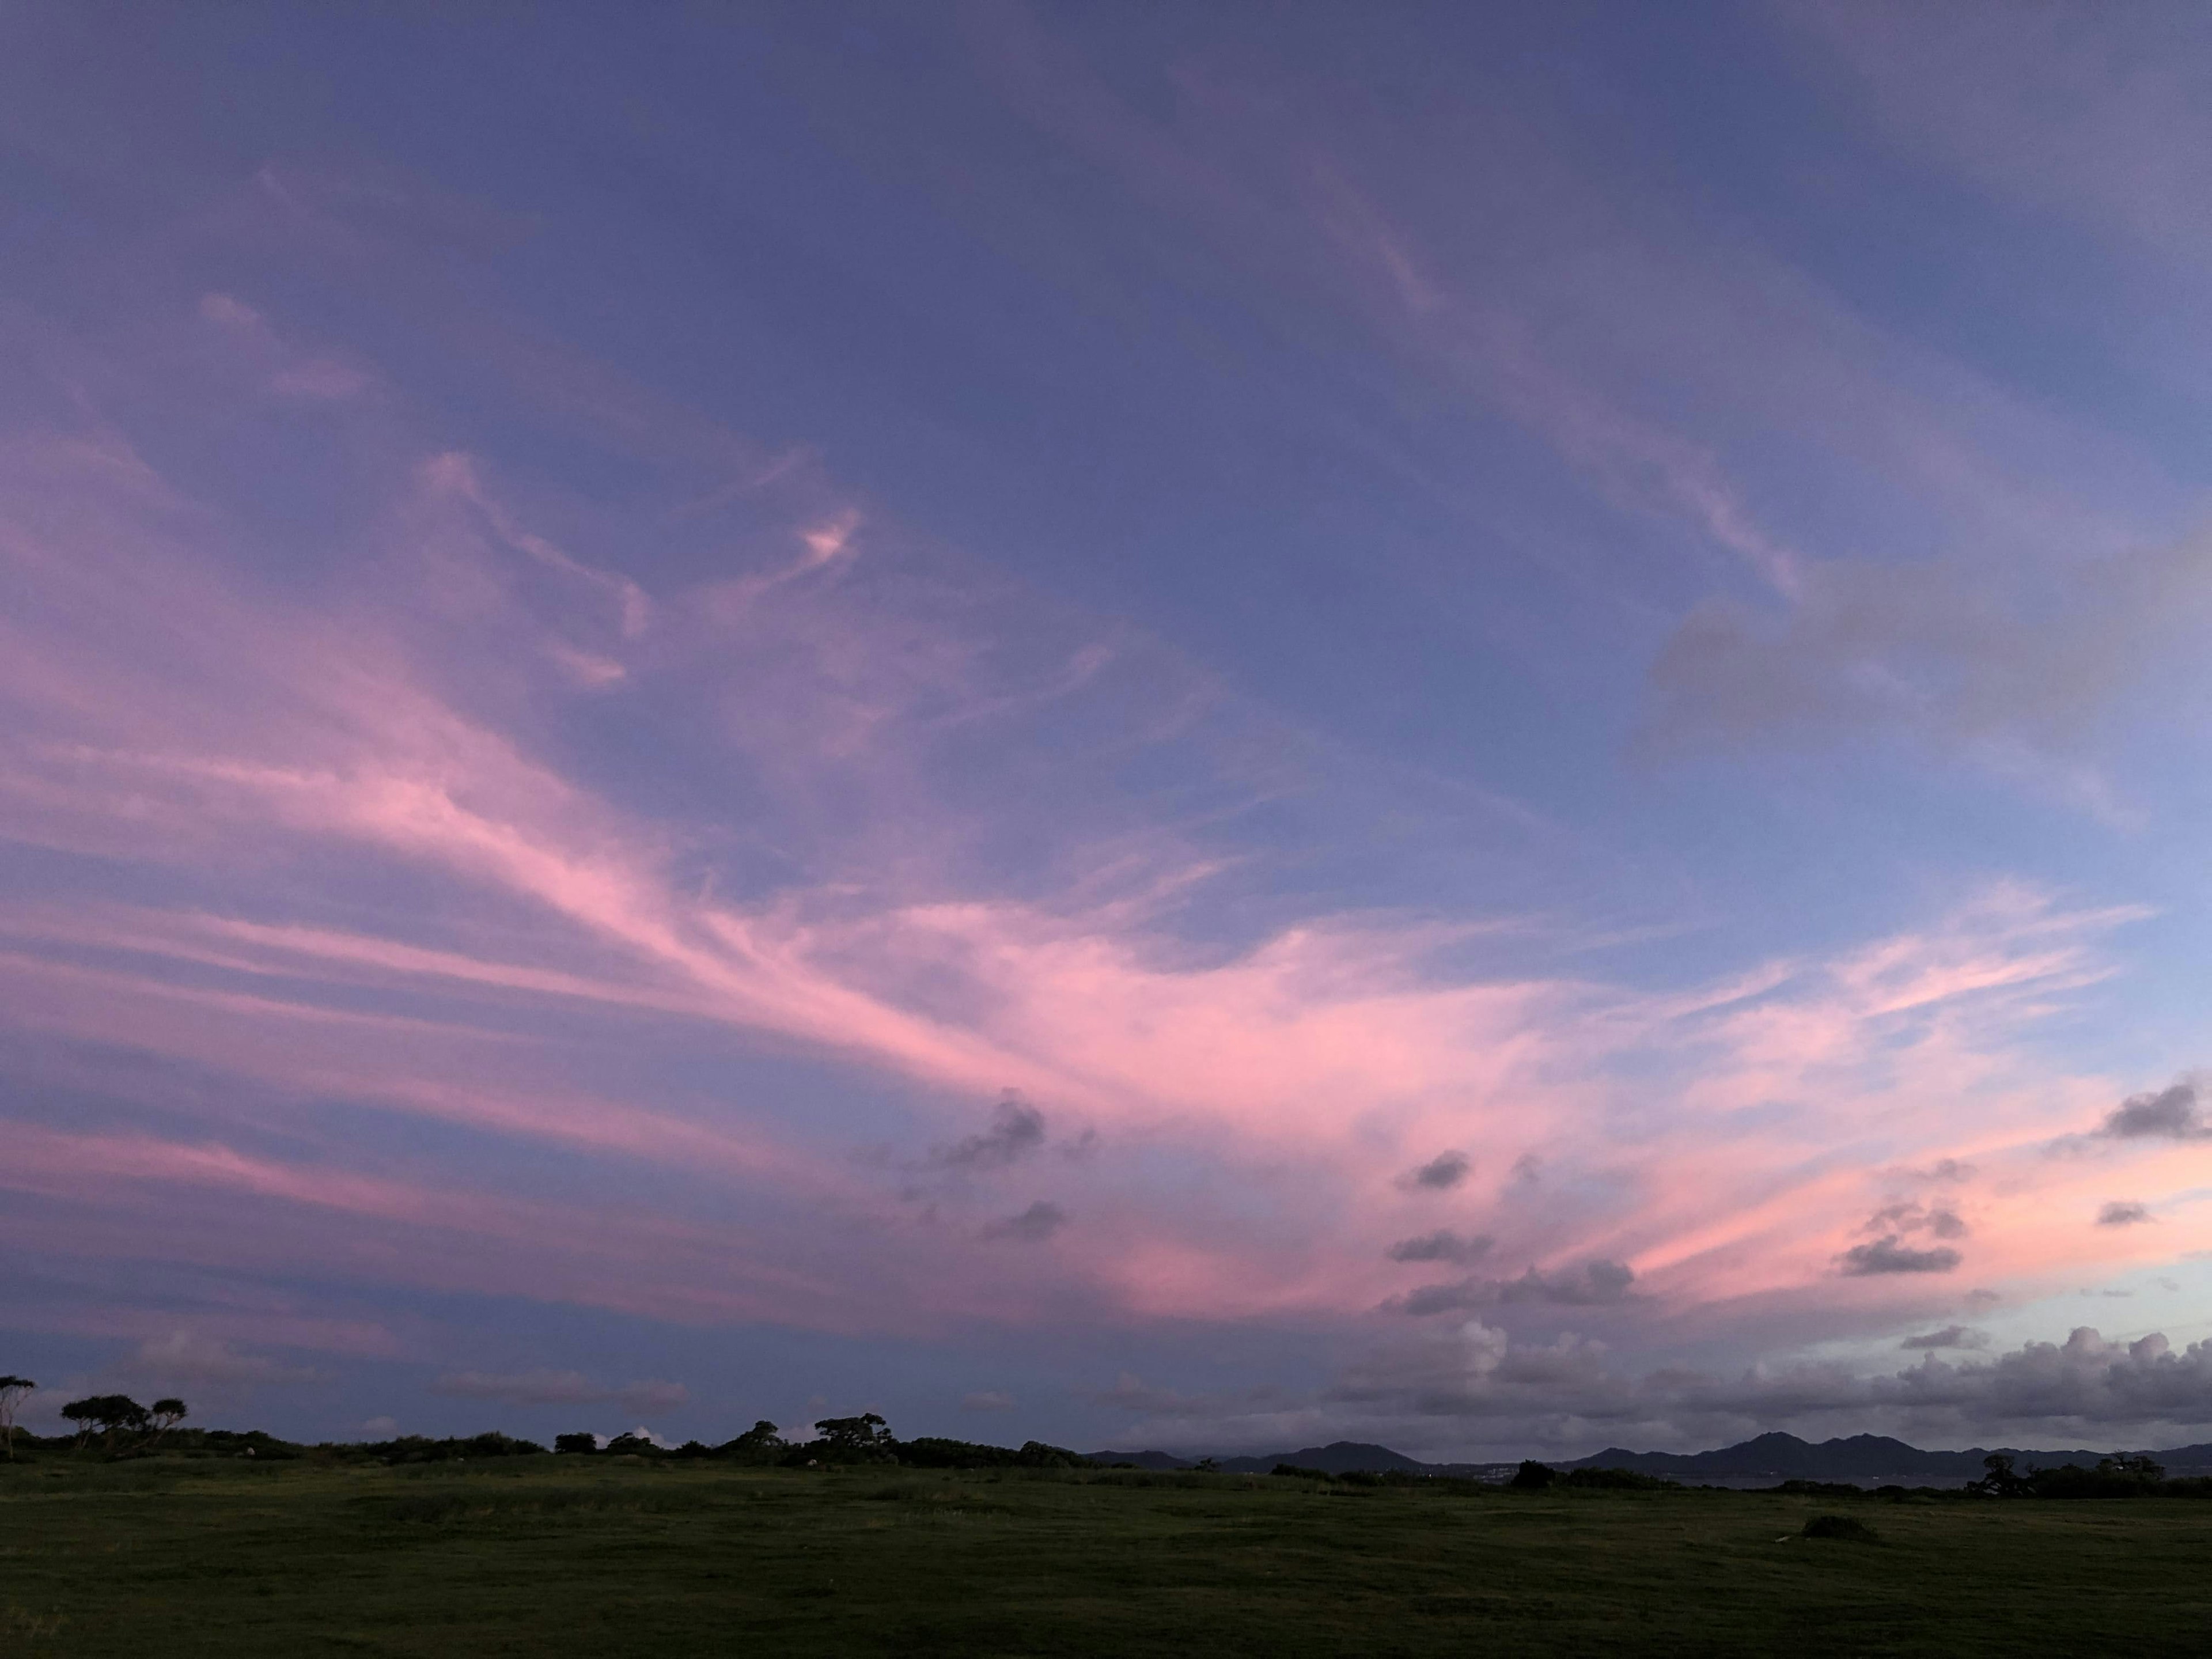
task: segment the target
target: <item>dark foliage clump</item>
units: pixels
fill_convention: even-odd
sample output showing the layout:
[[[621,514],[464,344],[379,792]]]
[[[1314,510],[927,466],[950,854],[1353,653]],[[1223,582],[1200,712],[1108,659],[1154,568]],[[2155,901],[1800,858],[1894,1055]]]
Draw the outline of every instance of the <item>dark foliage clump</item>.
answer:
[[[1278,1462],[1271,1472],[1272,1476],[1304,1479],[1324,1481],[1333,1480],[1334,1477],[1326,1471],[1297,1466],[1285,1462]]]
[[[908,1467],[950,1469],[1004,1468],[1083,1468],[1095,1467],[1090,1460],[1065,1449],[1029,1440],[1017,1449],[935,1437],[923,1437],[895,1443],[896,1461]]]
[[[1548,1466],[1533,1460],[1524,1460],[1508,1484],[1516,1490],[1542,1490],[1549,1487],[1559,1480],[1559,1473]]]
[[[2032,1470],[2025,1479],[2031,1496],[2056,1498],[2122,1498],[2162,1495],[2171,1483],[2164,1481],[2164,1468],[2147,1455],[2124,1455],[2100,1459],[2094,1468],[2085,1469],[2070,1463],[2054,1468]]]
[[[2200,1478],[2166,1481],[2163,1467],[2146,1455],[2106,1456],[2091,1469],[2070,1463],[2051,1468],[2032,1468],[2021,1474],[2010,1456],[1995,1453],[1984,1460],[1985,1477],[1965,1488],[1969,1494],[1981,1497],[2071,1499],[2117,1499],[2145,1497],[2212,1497],[2212,1482]]]
[[[1807,1538],[1830,1539],[1864,1543],[1881,1542],[1878,1533],[1856,1518],[1834,1515],[1823,1515],[1810,1519],[1804,1525],[1801,1535]]]
[[[781,1436],[775,1424],[761,1419],[749,1430],[714,1449],[717,1455],[742,1464],[765,1466],[779,1462],[791,1447]]]

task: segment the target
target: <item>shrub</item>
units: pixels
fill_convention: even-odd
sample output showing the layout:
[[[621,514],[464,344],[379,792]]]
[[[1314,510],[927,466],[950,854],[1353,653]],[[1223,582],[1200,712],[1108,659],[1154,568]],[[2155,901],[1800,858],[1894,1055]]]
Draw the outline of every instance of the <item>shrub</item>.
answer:
[[[1855,1518],[1834,1515],[1822,1515],[1808,1520],[1802,1529],[1802,1536],[1810,1539],[1832,1539],[1865,1543],[1878,1543],[1881,1540],[1874,1529]]]

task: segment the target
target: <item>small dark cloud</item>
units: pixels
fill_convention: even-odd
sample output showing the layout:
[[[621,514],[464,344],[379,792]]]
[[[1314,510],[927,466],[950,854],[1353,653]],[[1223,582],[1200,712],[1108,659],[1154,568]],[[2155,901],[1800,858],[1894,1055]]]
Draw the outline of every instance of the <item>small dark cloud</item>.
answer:
[[[1954,1324],[1939,1330],[1909,1336],[1899,1342],[1899,1348],[1908,1351],[1972,1350],[1985,1348],[1990,1340],[1985,1333]]]
[[[1971,1180],[1976,1173],[1975,1167],[1959,1160],[1948,1158],[1941,1160],[1927,1170],[1916,1172],[1921,1179],[1940,1182],[1962,1182]]]
[[[962,1397],[961,1407],[964,1412],[997,1412],[1012,1409],[1018,1402],[1009,1393],[995,1390],[970,1392]]]
[[[1974,1288],[1966,1292],[1966,1300],[1969,1304],[1982,1307],[1991,1306],[2002,1300],[2001,1293],[1989,1288]]]
[[[2200,1118],[2198,1093],[2193,1083],[2177,1082],[2164,1090],[2130,1096],[2108,1115],[2097,1133],[2108,1138],[2195,1139],[2212,1135],[2212,1128]]]
[[[1905,1246],[1896,1234],[1887,1234],[1877,1240],[1851,1248],[1838,1258],[1841,1272],[1849,1276],[1869,1276],[1888,1274],[1952,1272],[1961,1263],[1961,1253],[1947,1246],[1923,1249]]]
[[[1906,1234],[1924,1231],[1940,1238],[1953,1239],[1966,1237],[1969,1229],[1955,1212],[1947,1207],[1926,1208],[1917,1202],[1906,1200],[1893,1204],[1876,1212],[1859,1231],[1870,1234]]]
[[[1461,1185],[1470,1171],[1473,1164],[1468,1155],[1457,1150],[1448,1150],[1400,1176],[1398,1185],[1407,1190],[1449,1190]]]
[[[1401,1262],[1441,1261],[1462,1266],[1471,1265],[1489,1252],[1494,1241],[1487,1236],[1462,1237],[1448,1229],[1442,1229],[1393,1243],[1386,1253],[1390,1260]]]
[[[1425,1286],[1382,1304],[1383,1310],[1418,1317],[1486,1308],[1504,1304],[1547,1304],[1578,1306],[1610,1305],[1627,1299],[1636,1275],[1625,1263],[1600,1259],[1589,1261],[1547,1273],[1532,1267],[1516,1279],[1474,1278]]]
[[[2151,1222],[2154,1218],[2148,1208],[2141,1203],[2115,1200],[2106,1203],[2101,1208],[2097,1218],[2097,1224],[2100,1226],[2124,1226]]]
[[[1044,1115],[1014,1091],[1007,1091],[995,1106],[991,1127],[931,1152],[929,1163],[940,1167],[975,1171],[1006,1168],[1033,1154],[1043,1146],[1046,1136]]]
[[[1523,1184],[1533,1183],[1540,1178],[1542,1171],[1542,1160],[1535,1154],[1532,1152],[1522,1155],[1513,1165],[1511,1172],[1514,1178]]]
[[[1069,1218],[1059,1206],[1048,1200],[1039,1200],[1018,1214],[988,1224],[982,1231],[986,1239],[1004,1239],[1024,1243],[1040,1243],[1048,1239],[1066,1224]]]

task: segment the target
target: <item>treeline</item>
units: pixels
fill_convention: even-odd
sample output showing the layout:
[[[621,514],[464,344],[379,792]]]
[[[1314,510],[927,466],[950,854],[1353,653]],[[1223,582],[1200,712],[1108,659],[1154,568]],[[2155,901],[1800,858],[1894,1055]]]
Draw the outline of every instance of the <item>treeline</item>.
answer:
[[[2000,1498],[2212,1498],[2212,1477],[2166,1478],[2164,1468],[2146,1455],[2101,1458],[2093,1468],[2069,1462],[2054,1468],[2031,1468],[2024,1473],[2017,1471],[2011,1456],[1994,1454],[1984,1460],[1985,1476],[1964,1489],[1972,1495]]]
[[[452,1462],[547,1455],[549,1449],[539,1443],[497,1432],[439,1438],[410,1435],[377,1442],[302,1443],[285,1441],[264,1432],[178,1427],[186,1413],[183,1401],[168,1400],[144,1408],[119,1395],[70,1403],[62,1414],[77,1426],[76,1433],[44,1437],[15,1429],[9,1443],[11,1453],[66,1453],[119,1460],[162,1451],[192,1455],[399,1464]],[[728,1442],[714,1446],[694,1440],[672,1449],[632,1432],[601,1443],[598,1435],[584,1432],[559,1435],[551,1450],[558,1455],[796,1468],[878,1464],[925,1468],[1095,1468],[1114,1467],[1035,1440],[1012,1449],[933,1437],[897,1440],[880,1415],[818,1420],[813,1438],[786,1440],[775,1424],[763,1420]]]
[[[543,1443],[495,1431],[440,1438],[410,1435],[377,1442],[300,1443],[265,1433],[184,1426],[185,1402],[167,1397],[144,1407],[125,1395],[95,1395],[66,1403],[61,1413],[74,1432],[42,1437],[13,1426],[8,1409],[30,1386],[24,1379],[0,1377],[0,1442],[8,1455],[60,1453],[118,1459],[167,1454],[264,1460],[410,1464],[548,1455]],[[633,1432],[605,1442],[588,1431],[558,1435],[550,1450],[558,1455],[796,1468],[878,1465],[933,1469],[1133,1469],[1136,1465],[1091,1458],[1033,1439],[1014,1449],[933,1436],[898,1440],[879,1414],[818,1419],[812,1438],[788,1440],[767,1419],[719,1446],[695,1440],[671,1448]],[[1985,1476],[1960,1488],[1883,1486],[1870,1491],[1846,1483],[1790,1479],[1769,1490],[1789,1496],[2041,1499],[2212,1498],[2212,1476],[2168,1480],[2161,1465],[2145,1455],[2105,1457],[2090,1468],[2073,1463],[2021,1470],[2009,1455],[1992,1454],[1984,1460]],[[1504,1485],[1519,1491],[1575,1490],[1684,1491],[1684,1483],[1622,1468],[1557,1469],[1530,1459]],[[1485,1484],[1459,1477],[1398,1471],[1328,1472],[1282,1462],[1272,1476],[1357,1487],[1472,1488]],[[1166,1478],[1216,1473],[1212,1459]]]
[[[676,1449],[665,1449],[641,1437],[625,1433],[601,1446],[596,1435],[579,1432],[557,1436],[554,1450],[563,1455],[633,1455],[659,1459],[707,1459],[749,1466],[795,1468],[876,1464],[929,1468],[1097,1468],[1109,1466],[1066,1449],[1032,1440],[1016,1449],[931,1436],[901,1441],[890,1432],[885,1419],[873,1413],[816,1421],[813,1438],[787,1441],[775,1425],[763,1419],[745,1432],[716,1447],[693,1441]]]

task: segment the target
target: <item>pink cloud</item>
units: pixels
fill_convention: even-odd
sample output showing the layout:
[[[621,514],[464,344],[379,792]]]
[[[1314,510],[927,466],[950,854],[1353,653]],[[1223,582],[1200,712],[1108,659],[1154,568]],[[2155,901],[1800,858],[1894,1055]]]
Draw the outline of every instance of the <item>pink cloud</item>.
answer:
[[[1167,752],[1212,784],[1240,779],[1205,722],[1219,690],[1127,629],[1113,638],[919,550],[846,505],[811,477],[741,574],[657,589],[538,530],[486,466],[447,450],[393,465],[388,501],[357,528],[374,574],[278,594],[225,552],[233,528],[100,428],[16,436],[0,458],[28,507],[0,536],[23,606],[0,623],[0,821],[16,839],[127,865],[174,899],[13,905],[0,913],[0,1018],[80,1050],[121,1047],[263,1085],[258,1105],[138,1097],[200,1132],[11,1127],[10,1188],[72,1208],[67,1249],[246,1265],[282,1259],[705,1321],[748,1317],[917,1328],[948,1317],[1358,1317],[1422,1281],[1389,1244],[1447,1224],[1496,1235],[1496,1273],[1537,1286],[1618,1261],[1658,1311],[1813,1295],[1875,1315],[1929,1290],[1833,1273],[1899,1164],[1964,1158],[1988,1171],[1961,1204],[1974,1278],[2038,1284],[2203,1243],[2186,1207],[2159,1230],[2090,1226],[2113,1172],[2152,1198],[2185,1181],[2177,1150],[2111,1150],[2071,1164],[2044,1151],[2120,1091],[2115,1079],[2050,1075],[2027,1042],[2045,1015],[2113,970],[2102,941],[2134,912],[2080,909],[2004,884],[1892,938],[1658,993],[1551,974],[1479,978],[1438,965],[1458,933],[1433,921],[1314,914],[1227,945],[1178,925],[1219,854],[1139,811],[1092,830],[1101,752]],[[904,1146],[943,1142],[1006,1087],[1096,1133],[1101,1152],[910,1196],[843,1131],[747,1086],[669,1084],[652,1063],[673,1054],[696,1075],[752,1044],[889,1095]],[[309,1103],[330,1099],[719,1182],[731,1206],[808,1209],[796,1237],[585,1199],[565,1211],[318,1125]],[[563,716],[581,698],[645,700],[679,771],[739,770],[757,789],[744,820],[628,805],[569,742]],[[1060,716],[1079,733],[1027,830],[1060,849],[1043,876],[994,879],[982,812],[940,749]],[[1407,1190],[1398,1177],[1449,1147],[1477,1172],[1448,1193]],[[1018,1214],[1059,1218],[1014,1239],[988,1228]],[[2051,1206],[2085,1217],[2077,1237],[2047,1226]],[[239,1150],[283,1128],[289,1152]]]

